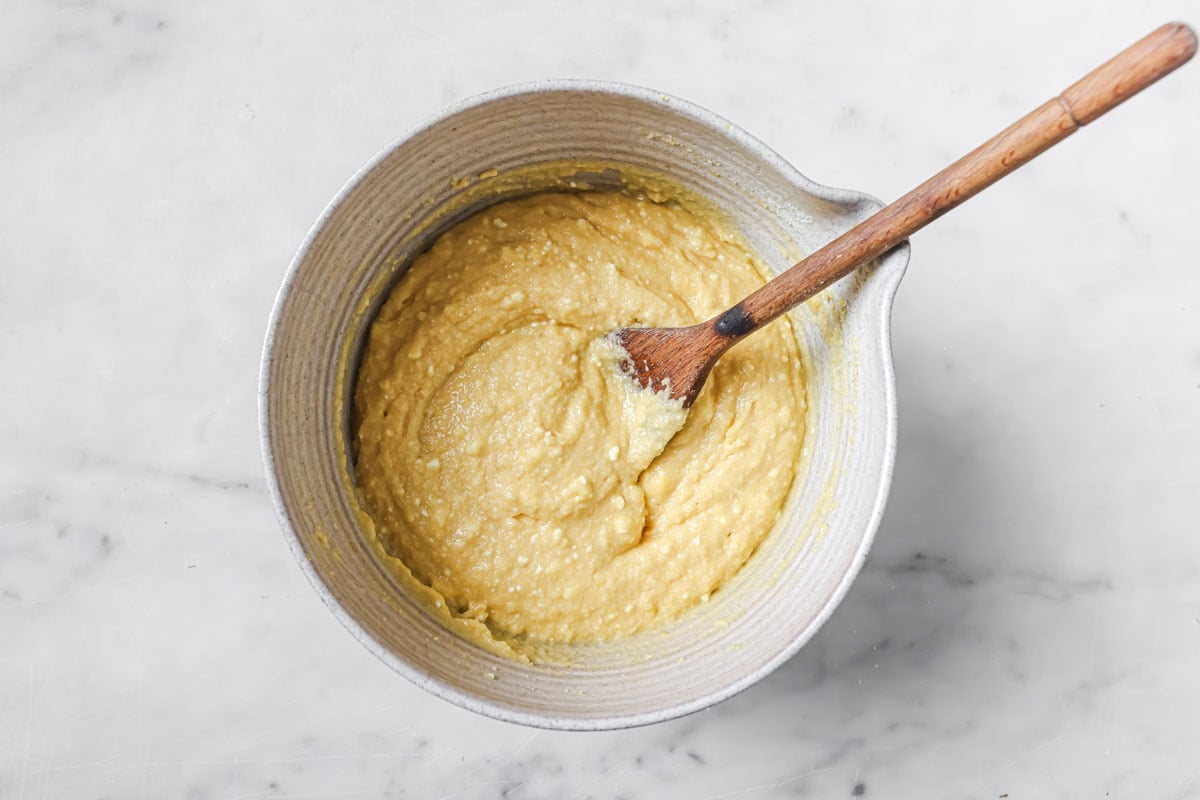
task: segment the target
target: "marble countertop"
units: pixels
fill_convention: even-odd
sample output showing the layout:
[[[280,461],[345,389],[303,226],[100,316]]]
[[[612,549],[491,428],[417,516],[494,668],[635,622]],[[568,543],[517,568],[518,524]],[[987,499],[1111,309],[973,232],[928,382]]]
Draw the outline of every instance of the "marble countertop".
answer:
[[[405,129],[453,101],[500,85],[547,77],[593,77],[646,85],[692,100],[740,123],[816,180],[893,198],[1163,21],[1200,16],[1193,0],[966,3],[597,3],[283,3],[15,0],[0,9],[0,799],[12,798],[756,798],[760,797],[1085,798],[1200,797],[1200,277],[1196,254],[1200,139],[1200,65],[1192,64],[918,236],[894,315],[902,433],[892,498],[870,562],[845,601],[810,646],[758,686],[707,712],[643,729],[596,734],[546,733],[480,718],[427,695],[378,663],[327,613],[291,558],[265,490],[256,429],[256,379],[265,321],[286,266],[308,227],[351,173]]]

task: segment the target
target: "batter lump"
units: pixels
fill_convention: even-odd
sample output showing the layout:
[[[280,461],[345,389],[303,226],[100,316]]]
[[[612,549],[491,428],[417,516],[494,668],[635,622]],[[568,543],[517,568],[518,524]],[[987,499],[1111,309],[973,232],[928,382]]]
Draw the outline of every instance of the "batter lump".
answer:
[[[622,353],[605,334],[630,325],[683,326],[712,317],[764,282],[765,272],[737,236],[712,217],[629,191],[545,192],[494,205],[451,228],[412,264],[388,297],[369,333],[355,391],[358,486],[379,543],[457,616],[482,622],[497,639],[576,643],[622,638],[667,622],[707,597],[735,574],[775,524],[792,484],[803,438],[804,386],[797,340],[786,318],[747,339],[721,358],[691,410],[635,385],[618,370]]]

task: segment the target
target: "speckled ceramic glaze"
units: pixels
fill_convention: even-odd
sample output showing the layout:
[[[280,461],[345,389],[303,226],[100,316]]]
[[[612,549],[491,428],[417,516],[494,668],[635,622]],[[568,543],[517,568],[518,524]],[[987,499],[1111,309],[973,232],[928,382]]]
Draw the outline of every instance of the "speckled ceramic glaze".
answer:
[[[664,175],[719,207],[774,271],[780,271],[878,209],[880,203],[862,194],[815,185],[751,136],[703,109],[647,89],[590,82],[547,82],[500,90],[463,103],[393,144],[350,181],[318,221],[295,257],[270,321],[261,374],[260,423],[268,480],[287,538],[308,577],[332,611],[365,646],[398,672],[440,697],[480,713],[523,724],[562,729],[605,729],[649,723],[693,712],[729,697],[770,673],[808,641],[836,606],[862,565],[884,507],[894,459],[896,418],[888,320],[892,298],[909,257],[906,245],[791,313],[805,353],[809,405],[805,449],[798,479],[779,526],[736,577],[704,604],[669,626],[623,641],[569,648],[565,664],[527,665],[498,657],[453,634],[409,596],[375,556],[356,520],[347,444],[354,365],[374,309],[408,262],[450,224],[488,203],[531,187],[505,177],[532,165],[560,162],[600,162]],[[582,178],[593,184],[616,180],[617,173],[589,171]]]

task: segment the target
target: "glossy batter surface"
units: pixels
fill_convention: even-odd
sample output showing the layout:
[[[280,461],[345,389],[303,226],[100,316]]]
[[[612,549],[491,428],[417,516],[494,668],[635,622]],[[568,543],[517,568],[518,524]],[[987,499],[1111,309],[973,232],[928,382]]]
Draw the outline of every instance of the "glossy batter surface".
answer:
[[[580,643],[626,636],[668,621],[707,597],[738,570],[775,523],[792,483],[803,437],[804,393],[797,342],[786,318],[741,343],[718,363],[691,412],[633,385],[617,368],[619,353],[604,334],[629,325],[686,325],[710,317],[764,282],[763,271],[733,234],[679,206],[619,192],[542,193],[494,206],[448,230],[413,264],[385,302],[371,330],[356,386],[359,488],[383,547],[404,562],[414,578],[440,594],[453,614],[483,622],[500,638]]]

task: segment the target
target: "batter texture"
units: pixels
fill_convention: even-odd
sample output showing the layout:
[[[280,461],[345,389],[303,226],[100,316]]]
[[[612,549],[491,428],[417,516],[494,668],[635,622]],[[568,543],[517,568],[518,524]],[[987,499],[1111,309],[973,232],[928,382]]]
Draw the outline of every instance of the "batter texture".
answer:
[[[499,639],[571,643],[616,639],[670,621],[730,580],[774,525],[791,487],[803,437],[804,393],[798,345],[786,318],[741,343],[718,363],[690,412],[632,383],[617,369],[621,353],[604,335],[625,326],[683,326],[713,316],[764,282],[764,270],[730,230],[675,203],[614,191],[537,194],[491,207],[448,230],[410,267],[388,298],[370,332],[356,386],[357,474],[361,495],[383,547],[444,599],[453,615],[484,622]]]

